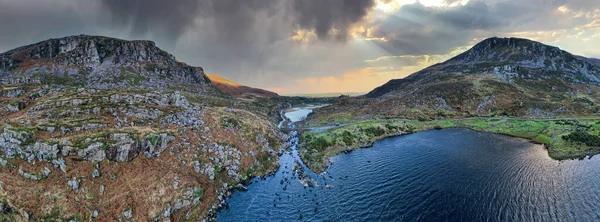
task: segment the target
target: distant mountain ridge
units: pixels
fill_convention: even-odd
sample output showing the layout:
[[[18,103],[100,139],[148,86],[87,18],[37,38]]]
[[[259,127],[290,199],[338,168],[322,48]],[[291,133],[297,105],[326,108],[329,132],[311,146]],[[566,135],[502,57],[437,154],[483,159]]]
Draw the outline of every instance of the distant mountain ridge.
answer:
[[[394,79],[368,93],[367,97],[374,98],[401,88],[403,84],[412,84],[418,81],[426,81],[430,78],[436,78],[437,74],[451,72],[458,75],[473,74],[486,74],[496,76],[508,83],[518,78],[549,78],[558,77],[572,83],[578,83],[600,85],[600,60],[587,58],[575,55],[555,47],[531,40],[519,38],[503,38],[493,37],[484,40],[474,46],[470,49],[444,62],[430,66],[403,79]]]
[[[433,65],[402,79],[394,79],[376,88],[362,97],[348,98],[343,99],[330,106],[317,110],[308,121],[333,123],[361,119],[384,118],[432,119],[495,116],[533,117],[538,118],[597,116],[600,112],[600,60],[574,55],[558,48],[530,40],[518,38],[501,38],[493,37],[482,41],[466,51],[444,62]]]
[[[176,83],[205,85],[210,83],[202,68],[190,66],[176,60],[174,56],[159,48],[151,41],[140,40],[130,41],[100,36],[79,35],[48,40],[17,48],[0,54],[0,78],[28,78],[39,79],[48,83],[68,84],[79,84],[98,88],[137,87],[164,88]]]

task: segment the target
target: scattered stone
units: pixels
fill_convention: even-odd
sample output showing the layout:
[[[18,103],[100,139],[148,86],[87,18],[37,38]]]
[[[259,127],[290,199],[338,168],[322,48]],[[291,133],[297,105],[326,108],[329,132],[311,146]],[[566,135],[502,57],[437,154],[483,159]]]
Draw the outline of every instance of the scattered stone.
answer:
[[[45,177],[48,177],[50,175],[51,171],[49,168],[45,167],[44,166],[43,173]]]
[[[24,177],[26,179],[34,180],[37,181],[42,179],[36,175],[26,172],[25,173],[22,169],[18,169],[20,170],[18,171],[20,175]]]
[[[180,178],[177,176],[174,177],[174,181],[173,185],[174,189],[177,189],[180,181]]]
[[[68,182],[68,186],[74,191],[77,192],[79,189],[79,180],[75,177],[73,177],[71,181],[70,179]]]
[[[123,216],[128,219],[134,218],[133,217],[133,210],[131,209],[126,210],[128,211],[123,212]]]
[[[92,177],[95,178],[101,177],[100,176],[100,171],[98,169],[94,169],[92,173]]]
[[[65,162],[62,158],[58,158],[60,159],[52,160],[52,162],[55,168],[60,168],[65,174],[66,172],[66,166]]]

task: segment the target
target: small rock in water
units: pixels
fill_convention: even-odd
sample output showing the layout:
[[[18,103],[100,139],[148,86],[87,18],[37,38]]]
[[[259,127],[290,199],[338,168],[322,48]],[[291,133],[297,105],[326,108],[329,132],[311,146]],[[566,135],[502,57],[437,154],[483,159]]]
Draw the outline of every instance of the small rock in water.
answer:
[[[235,190],[236,189],[239,191],[246,192],[248,189],[244,186],[242,184],[238,184],[235,186]]]

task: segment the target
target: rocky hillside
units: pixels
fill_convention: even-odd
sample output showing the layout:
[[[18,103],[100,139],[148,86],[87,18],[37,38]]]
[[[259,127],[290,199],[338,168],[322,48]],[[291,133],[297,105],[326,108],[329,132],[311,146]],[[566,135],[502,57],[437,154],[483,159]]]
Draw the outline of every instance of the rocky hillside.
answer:
[[[151,41],[128,41],[106,37],[81,35],[49,40],[22,47],[0,54],[0,77],[4,79],[4,84],[34,81],[39,81],[43,83],[68,85],[87,86],[97,88],[136,87],[165,88],[177,83],[198,84],[204,85],[210,82],[205,75],[202,68],[189,66],[176,60],[174,56],[160,49]]]
[[[458,75],[464,75],[485,74],[497,77],[505,83],[519,83],[523,81],[546,84],[544,81],[563,80],[565,84],[587,84],[600,85],[600,60],[587,58],[571,54],[556,47],[525,39],[513,38],[498,38],[494,37],[482,41],[469,50],[445,62],[431,66],[404,79],[392,80],[368,93],[368,97],[377,97],[393,91],[400,90],[405,85],[418,83],[422,84],[440,80],[441,75],[453,74]]]
[[[220,90],[233,96],[237,98],[250,100],[254,100],[258,98],[269,98],[276,97],[279,95],[273,92],[261,89],[245,86],[236,82],[229,80],[217,75],[211,74],[207,74],[207,77],[211,80],[211,85]]]
[[[346,98],[340,100],[334,105],[316,111],[308,121],[317,124],[343,122],[352,119],[392,118],[428,119],[457,118],[480,116],[558,117],[589,116],[596,116],[600,109],[600,60],[586,58],[569,53],[558,48],[526,39],[510,38],[489,38],[479,43],[467,51],[445,62],[428,67],[405,78],[392,80],[368,93],[365,97]]]
[[[201,68],[188,66],[175,60],[173,56],[159,49],[151,41],[127,41],[104,37],[75,36],[58,39],[53,39],[0,54],[2,73],[0,77],[0,221],[78,221],[89,220],[112,221],[174,221],[211,219],[233,189],[245,190],[243,185],[253,177],[267,174],[277,168],[278,154],[286,148],[287,136],[276,129],[273,118],[279,117],[278,107],[283,107],[286,101],[275,100],[265,104],[245,103],[213,88]]]

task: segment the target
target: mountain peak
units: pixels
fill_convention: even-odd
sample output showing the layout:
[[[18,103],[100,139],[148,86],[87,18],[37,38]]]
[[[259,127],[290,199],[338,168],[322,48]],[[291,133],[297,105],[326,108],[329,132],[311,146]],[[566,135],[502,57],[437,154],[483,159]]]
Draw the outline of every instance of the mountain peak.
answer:
[[[154,42],[146,40],[136,40],[132,41],[102,36],[78,35],[47,40],[14,49],[0,54],[0,71],[6,74],[2,76],[17,77],[40,78],[44,81],[52,83],[57,77],[74,79],[77,84],[100,88],[108,88],[138,86],[155,88],[160,87],[167,87],[176,83],[201,84],[207,84],[209,81],[202,68],[190,66],[176,60],[174,56],[157,47]]]
[[[524,83],[531,85],[548,85],[559,82],[566,85],[573,84],[590,84],[600,86],[600,64],[599,60],[577,56],[553,46],[546,45],[542,43],[522,38],[503,38],[493,37],[484,40],[475,45],[470,49],[442,63],[428,67],[405,78],[392,80],[368,93],[366,97],[377,97],[410,86],[427,84],[449,79],[458,79],[467,76],[473,76],[482,75],[497,79],[507,84]]]
[[[535,61],[544,60],[548,58],[553,58],[566,56],[573,57],[571,54],[562,50],[557,47],[546,45],[542,43],[527,39],[510,37],[505,38],[499,37],[492,37],[479,42],[467,51],[449,60],[451,62],[467,63],[488,61],[493,62],[510,62]]]

